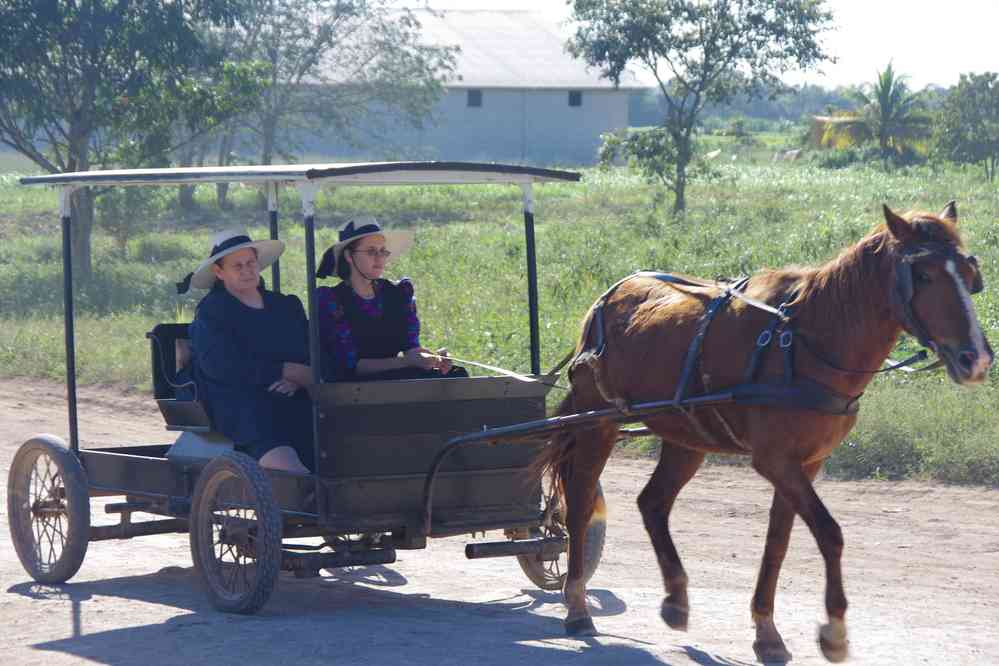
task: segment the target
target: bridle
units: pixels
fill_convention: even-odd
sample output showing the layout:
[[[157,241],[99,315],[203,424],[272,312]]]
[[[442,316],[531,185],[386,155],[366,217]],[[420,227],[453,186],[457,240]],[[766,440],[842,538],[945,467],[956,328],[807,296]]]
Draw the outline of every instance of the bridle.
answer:
[[[895,265],[895,278],[891,295],[891,302],[901,325],[916,338],[920,345],[936,353],[939,347],[929,334],[927,328],[914,311],[912,303],[915,293],[913,274],[913,266],[916,262],[930,258],[938,258],[945,261],[952,260],[957,264],[962,259],[975,268],[976,275],[969,291],[972,295],[978,293],[984,288],[976,257],[965,254],[953,245],[945,243],[925,243],[901,251]]]

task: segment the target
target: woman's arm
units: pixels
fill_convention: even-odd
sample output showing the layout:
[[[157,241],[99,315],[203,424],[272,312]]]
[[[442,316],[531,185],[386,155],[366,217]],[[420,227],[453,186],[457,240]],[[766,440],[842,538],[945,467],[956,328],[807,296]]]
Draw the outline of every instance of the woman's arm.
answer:
[[[323,370],[324,380],[347,380],[355,373],[357,362],[357,351],[349,324],[344,315],[343,307],[337,300],[337,294],[334,288],[326,287],[318,287],[317,294],[320,340],[324,358]]]
[[[210,380],[227,385],[246,385],[268,387],[283,376],[283,364],[279,361],[254,359],[239,343],[227,324],[223,313],[210,302],[199,308],[195,319],[190,326],[190,331],[195,358],[199,371]]]

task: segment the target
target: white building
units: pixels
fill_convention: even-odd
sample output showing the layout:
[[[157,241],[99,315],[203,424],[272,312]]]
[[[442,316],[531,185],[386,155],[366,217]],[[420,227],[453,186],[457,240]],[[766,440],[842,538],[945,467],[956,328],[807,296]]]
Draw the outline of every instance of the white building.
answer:
[[[435,122],[420,131],[401,126],[390,138],[391,146],[370,146],[363,151],[371,157],[386,152],[403,159],[508,161],[541,165],[594,163],[601,133],[628,126],[628,103],[631,92],[647,88],[626,72],[618,88],[599,75],[599,71],[572,57],[565,49],[567,33],[543,15],[522,11],[478,11],[450,10],[437,15],[426,12],[418,13],[427,43],[460,46],[456,74],[434,113]]]

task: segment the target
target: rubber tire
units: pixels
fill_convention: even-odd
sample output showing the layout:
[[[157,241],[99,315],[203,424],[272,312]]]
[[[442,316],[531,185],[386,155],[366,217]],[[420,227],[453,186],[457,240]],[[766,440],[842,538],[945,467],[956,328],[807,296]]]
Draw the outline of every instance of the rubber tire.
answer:
[[[7,507],[11,538],[18,556],[26,572],[36,581],[47,584],[64,583],[77,573],[85,557],[89,542],[90,520],[90,502],[86,473],[77,457],[59,437],[43,434],[28,439],[16,452],[9,471],[7,491]],[[48,456],[56,466],[64,488],[67,522],[66,539],[59,557],[53,564],[46,566],[36,557],[36,538],[31,526],[31,515],[28,496],[31,470],[41,455]]]
[[[270,481],[257,462],[243,453],[231,451],[211,460],[200,473],[194,492],[190,515],[190,544],[194,566],[213,606],[221,611],[240,614],[253,614],[267,602],[276,586],[282,560],[282,520],[280,510],[274,498]],[[255,499],[254,506],[257,522],[255,584],[242,595],[225,594],[224,584],[216,574],[214,546],[208,508],[214,486],[228,478],[234,477],[250,487]]]
[[[584,550],[583,583],[587,583],[596,571],[601,560],[606,536],[606,520],[591,522],[587,530]],[[565,572],[557,577],[545,569],[545,562],[540,561],[536,556],[526,555],[518,555],[517,560],[525,575],[539,588],[543,590],[554,591],[562,590],[567,574],[568,566],[563,567]],[[544,526],[531,531],[531,537],[551,536],[553,531]],[[564,534],[568,534],[560,511],[557,516],[557,527]],[[597,497],[603,499],[602,487],[598,481],[596,489]],[[561,501],[560,497],[555,501]]]

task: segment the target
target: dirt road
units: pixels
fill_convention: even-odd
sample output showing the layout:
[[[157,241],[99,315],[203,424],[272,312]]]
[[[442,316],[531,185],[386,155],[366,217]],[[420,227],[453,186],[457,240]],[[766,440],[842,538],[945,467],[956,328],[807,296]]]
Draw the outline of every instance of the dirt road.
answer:
[[[255,617],[223,615],[210,608],[193,574],[186,535],[169,535],[91,544],[82,569],[70,584],[54,587],[35,585],[22,570],[10,542],[4,498],[0,531],[0,651],[4,664],[256,664],[507,664],[678,664],[725,665],[753,663],[749,600],[766,529],[769,488],[748,469],[706,467],[684,492],[673,517],[673,530],[691,580],[690,632],[673,633],[658,618],[662,584],[634,500],[653,468],[650,461],[612,460],[602,479],[611,516],[604,559],[591,584],[590,597],[600,637],[573,641],[563,637],[561,594],[533,590],[514,560],[465,560],[462,537],[434,541],[424,551],[401,551],[394,566],[351,569],[308,581],[283,576],[269,604]],[[824,482],[818,490],[844,529],[852,664],[999,664],[999,491],[922,483]],[[797,664],[823,664],[813,637],[822,620],[823,564],[811,537],[798,522],[781,581],[776,619]],[[86,444],[170,441],[151,400],[112,388],[87,388],[81,392],[81,434]],[[67,433],[63,391],[58,385],[15,380],[0,382],[0,471],[5,479],[16,448],[33,432]]]

